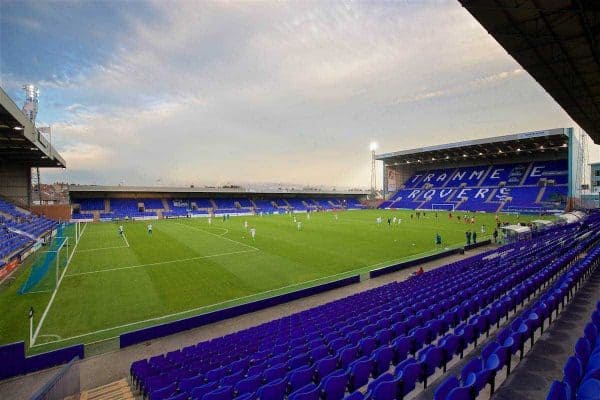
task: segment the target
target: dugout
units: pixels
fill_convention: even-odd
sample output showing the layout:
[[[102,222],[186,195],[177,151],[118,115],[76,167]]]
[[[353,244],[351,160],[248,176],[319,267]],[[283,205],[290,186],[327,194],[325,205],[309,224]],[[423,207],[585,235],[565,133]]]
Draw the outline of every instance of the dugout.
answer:
[[[516,225],[510,225],[501,227],[502,232],[507,243],[511,243],[523,240],[531,239],[532,235],[531,228],[526,226]]]
[[[583,220],[585,218],[586,214],[582,212],[578,211],[574,211],[574,212],[565,213],[557,216],[557,219],[558,223],[563,224],[569,224],[579,222]]]
[[[534,229],[538,231],[542,231],[550,228],[555,225],[553,221],[547,220],[532,220],[531,223]]]

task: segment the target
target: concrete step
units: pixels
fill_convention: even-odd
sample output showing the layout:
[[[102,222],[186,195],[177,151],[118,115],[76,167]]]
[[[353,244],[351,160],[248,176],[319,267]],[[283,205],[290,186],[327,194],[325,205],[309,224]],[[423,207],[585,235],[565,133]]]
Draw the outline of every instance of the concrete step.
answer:
[[[135,397],[126,379],[121,379],[121,380],[82,392],[79,397],[79,400],[134,400]]]

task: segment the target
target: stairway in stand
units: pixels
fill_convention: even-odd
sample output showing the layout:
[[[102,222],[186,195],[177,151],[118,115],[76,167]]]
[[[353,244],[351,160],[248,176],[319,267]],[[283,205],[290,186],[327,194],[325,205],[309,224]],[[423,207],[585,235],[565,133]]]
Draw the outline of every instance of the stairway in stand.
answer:
[[[80,394],[78,398],[80,400],[134,400],[135,398],[126,379],[121,379],[121,380],[114,382],[85,391]],[[76,395],[66,399],[76,399],[77,399]]]

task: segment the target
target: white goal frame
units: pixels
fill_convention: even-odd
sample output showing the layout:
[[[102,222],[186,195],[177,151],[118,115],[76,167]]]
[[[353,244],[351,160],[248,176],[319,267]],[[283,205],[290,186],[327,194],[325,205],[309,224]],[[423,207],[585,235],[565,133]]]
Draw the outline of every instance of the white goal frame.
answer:
[[[447,203],[435,203],[431,205],[431,209],[437,211],[450,211],[454,212],[456,207],[455,204]],[[446,207],[441,208],[437,207],[438,206],[444,206]],[[451,206],[452,208],[450,209],[447,207],[446,206]]]
[[[59,249],[45,251],[39,254],[48,253],[55,253],[55,289],[58,285],[59,280],[60,260],[61,252],[66,250],[66,254],[67,264],[70,256],[69,250],[70,242],[70,237],[66,236],[62,236],[58,237],[55,237],[54,240],[60,240],[65,239],[58,248]]]

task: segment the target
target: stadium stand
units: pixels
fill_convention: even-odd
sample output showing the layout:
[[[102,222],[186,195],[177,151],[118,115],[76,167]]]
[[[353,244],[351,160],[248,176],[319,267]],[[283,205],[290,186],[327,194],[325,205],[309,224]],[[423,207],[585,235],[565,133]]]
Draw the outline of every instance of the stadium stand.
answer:
[[[104,199],[96,198],[92,198],[94,199],[83,199],[79,200],[80,209],[82,212],[91,211],[103,211],[105,207],[104,203]]]
[[[389,199],[380,204],[379,208],[428,209],[435,208],[439,209],[494,212],[503,211],[526,212],[541,212],[552,209],[564,209],[566,203],[568,176],[568,160],[557,160],[555,161],[538,161],[527,163],[488,165],[459,168],[453,170],[445,169],[417,172],[407,179],[403,188],[394,193]]]
[[[588,245],[594,243],[584,257],[576,261],[537,299],[523,310],[511,321],[510,326],[501,330],[494,339],[482,349],[481,356],[471,360],[463,367],[459,378],[452,375],[437,387],[434,400],[446,400],[468,398],[475,398],[489,384],[493,396],[497,373],[506,366],[506,376],[510,375],[512,358],[516,353],[520,353],[518,360],[523,360],[526,342],[530,341],[533,347],[536,331],[539,330],[543,333],[545,321],[551,324],[553,314],[565,309],[565,300],[569,301],[575,291],[597,266],[600,253],[600,246],[597,242],[598,235],[596,223],[594,240],[586,241]],[[569,358],[564,368],[564,380],[553,382],[546,400],[589,399],[597,399],[600,392],[600,358],[592,360],[592,355],[599,352],[594,348],[597,344],[600,313],[595,310],[596,321],[592,320],[585,328],[584,336],[577,341],[574,356]],[[581,243],[580,249],[585,248]],[[596,308],[600,308],[600,302]]]
[[[547,400],[584,399],[597,399],[600,392],[600,301],[597,302],[596,309],[592,314],[589,322],[586,326],[582,337],[579,338],[576,344],[573,355],[569,357],[564,367],[564,376],[562,381],[554,381],[551,386],[547,396]],[[600,252],[596,252],[596,256],[600,256]]]
[[[116,199],[112,198],[110,201],[110,208],[111,212],[107,213],[101,213],[100,216],[102,218],[130,218],[135,217],[156,216],[156,211],[139,211],[138,203],[143,203],[143,201],[138,199]],[[162,202],[160,207],[162,210]]]
[[[164,208],[161,199],[153,198],[148,198],[144,199],[138,199],[137,202],[139,203],[143,203],[144,205],[144,209],[149,210],[163,210]]]
[[[269,213],[270,212],[274,212],[279,210],[279,207],[274,207],[273,205],[273,201],[271,200],[255,199],[254,202],[255,206],[256,204],[256,210]]]
[[[34,215],[16,207],[12,204],[0,199],[0,260],[4,260],[10,257],[24,248],[34,243],[37,239],[50,230],[54,229],[57,225],[56,222],[43,217]]]
[[[130,369],[131,379],[140,394],[153,400],[172,398],[243,399],[387,399],[400,398],[414,391],[420,381],[427,388],[427,379],[437,371],[444,371],[449,361],[461,357],[470,345],[477,346],[477,340],[507,321],[530,299],[558,277],[553,291],[545,292],[544,298],[557,307],[596,257],[595,249],[577,261],[600,237],[596,223],[590,226],[571,225],[552,230],[528,242],[508,245],[431,271],[403,282],[395,282],[245,330],[165,354],[134,362]],[[520,316],[502,331],[508,337],[500,343],[505,347],[509,337],[511,351],[521,349],[531,330],[540,326],[540,317],[533,317],[533,312],[547,312],[539,299]],[[475,395],[475,387],[483,388],[506,360],[499,351],[483,364],[476,364],[463,385],[455,377],[444,387],[458,386]]]
[[[79,206],[78,213],[74,207],[72,218],[81,220],[93,218],[93,212],[97,212],[101,220],[106,220],[130,218],[156,217],[159,210],[164,217],[181,217],[197,215],[207,215],[212,212],[216,214],[234,214],[258,212],[268,213],[294,211],[309,211],[343,209],[362,209],[366,208],[358,198],[347,197],[342,199],[322,197],[314,198],[303,197],[281,198],[269,198],[253,199],[246,197],[189,198],[180,199],[168,197],[164,199],[166,206],[161,198],[108,198],[108,210],[105,210],[105,200],[101,198],[86,198],[72,201]],[[144,206],[144,211],[140,211],[139,205]]]

